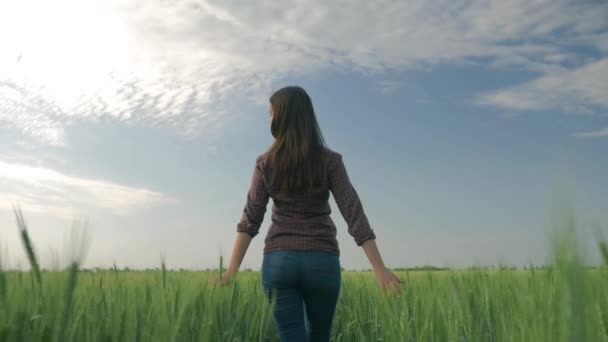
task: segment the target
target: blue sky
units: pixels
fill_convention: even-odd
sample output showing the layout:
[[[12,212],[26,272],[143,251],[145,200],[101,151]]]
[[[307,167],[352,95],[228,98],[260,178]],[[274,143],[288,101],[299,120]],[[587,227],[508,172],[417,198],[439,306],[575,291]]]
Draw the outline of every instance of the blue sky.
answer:
[[[474,264],[545,262],[548,254],[547,221],[563,187],[576,205],[583,242],[588,244],[589,258],[595,258],[590,227],[593,221],[608,223],[608,38],[608,4],[600,1],[353,1],[345,4],[258,1],[245,7],[236,2],[218,1],[160,3],[128,0],[96,2],[58,1],[32,12],[27,1],[0,6],[0,129],[0,236],[6,265],[25,265],[11,206],[18,202],[22,206],[44,266],[57,258],[66,261],[72,220],[86,217],[91,244],[85,261],[87,266],[155,267],[164,253],[169,267],[215,267],[220,252],[230,255],[256,156],[272,143],[267,108],[271,92],[285,85],[299,84],[309,92],[328,145],[341,153],[376,235],[381,254],[389,267],[429,264],[461,267]],[[333,219],[337,223],[342,265],[347,268],[369,268],[364,252],[354,244],[332,198]],[[259,268],[270,216],[271,202],[259,236],[253,240],[242,267]]]

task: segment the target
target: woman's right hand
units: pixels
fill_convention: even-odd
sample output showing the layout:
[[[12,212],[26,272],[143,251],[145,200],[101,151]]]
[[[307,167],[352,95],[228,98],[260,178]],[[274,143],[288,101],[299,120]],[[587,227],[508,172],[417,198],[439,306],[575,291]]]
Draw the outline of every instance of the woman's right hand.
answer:
[[[400,294],[402,282],[394,273],[387,269],[384,269],[376,272],[376,278],[379,286],[382,291],[393,291],[398,298]]]

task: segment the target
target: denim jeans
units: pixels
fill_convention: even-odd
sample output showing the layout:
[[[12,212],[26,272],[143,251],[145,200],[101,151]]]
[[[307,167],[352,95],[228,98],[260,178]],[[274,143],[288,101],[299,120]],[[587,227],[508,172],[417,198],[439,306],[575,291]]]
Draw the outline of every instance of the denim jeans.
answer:
[[[279,333],[282,342],[314,342],[329,341],[333,318],[341,287],[341,268],[339,257],[331,252],[317,251],[277,250],[264,253],[262,267],[261,282],[269,305],[275,300],[273,314]]]

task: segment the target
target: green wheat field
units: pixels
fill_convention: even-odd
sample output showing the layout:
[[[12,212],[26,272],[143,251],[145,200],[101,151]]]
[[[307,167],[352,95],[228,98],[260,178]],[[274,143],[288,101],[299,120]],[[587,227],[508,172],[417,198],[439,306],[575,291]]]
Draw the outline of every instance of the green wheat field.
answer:
[[[400,296],[380,293],[372,272],[344,271],[342,277],[342,287],[332,331],[332,341],[608,341],[608,249],[602,239],[596,242],[605,263],[594,267],[582,266],[571,227],[575,223],[566,219],[559,235],[552,240],[553,263],[548,266],[513,270],[508,267],[429,271],[395,271],[405,284]],[[279,341],[269,305],[262,292],[259,272],[239,272],[229,287],[219,287],[216,282],[223,269],[222,259],[216,271],[169,271],[161,259],[159,271],[129,271],[114,269],[91,271],[79,270],[79,262],[75,259],[65,271],[41,271],[23,216],[15,211],[25,251],[30,263],[29,271],[0,270],[0,341]]]

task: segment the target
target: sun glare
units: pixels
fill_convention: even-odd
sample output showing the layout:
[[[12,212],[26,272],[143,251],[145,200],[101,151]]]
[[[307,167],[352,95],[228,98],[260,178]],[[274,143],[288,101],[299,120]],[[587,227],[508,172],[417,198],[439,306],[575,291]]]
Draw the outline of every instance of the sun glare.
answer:
[[[83,95],[89,95],[105,90],[116,79],[129,70],[129,32],[125,24],[114,10],[110,1],[23,1],[1,2],[0,7],[0,36],[3,43],[0,61],[0,78],[8,79],[28,89],[38,91],[40,95],[62,108],[74,108]]]

